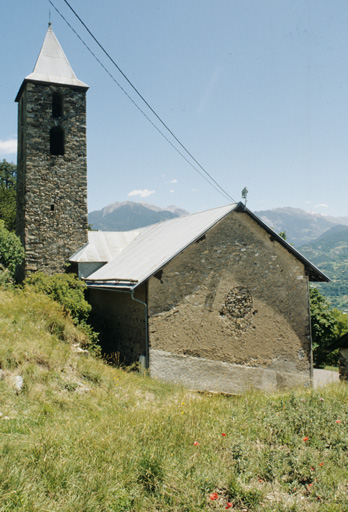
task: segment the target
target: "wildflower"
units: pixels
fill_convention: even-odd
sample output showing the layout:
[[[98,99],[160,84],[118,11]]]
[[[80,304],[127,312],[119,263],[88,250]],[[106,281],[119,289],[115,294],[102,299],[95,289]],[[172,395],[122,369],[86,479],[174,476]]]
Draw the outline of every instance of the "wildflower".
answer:
[[[320,398],[319,401],[324,401],[324,398]]]
[[[196,441],[192,444],[195,446],[199,446],[199,442],[197,441]]]
[[[225,508],[226,510],[232,508],[233,504],[234,503],[228,502],[227,503]]]
[[[224,433],[220,434],[224,437],[226,437],[226,433]]]
[[[262,483],[263,483],[263,479],[259,478],[258,477],[258,481]]]
[[[318,464],[320,465],[318,466],[322,467],[324,464],[324,462],[322,462]]]
[[[312,485],[314,484],[310,483],[308,485],[309,488],[313,486]]]
[[[311,467],[311,471],[315,471],[315,468],[313,467]]]
[[[337,424],[341,423],[341,420],[337,419],[336,422]]]
[[[304,442],[308,441],[309,439],[308,435],[307,437],[306,435],[303,439]]]
[[[213,501],[218,499],[218,494],[214,492],[215,493],[211,493],[209,496],[209,498],[212,502]]]

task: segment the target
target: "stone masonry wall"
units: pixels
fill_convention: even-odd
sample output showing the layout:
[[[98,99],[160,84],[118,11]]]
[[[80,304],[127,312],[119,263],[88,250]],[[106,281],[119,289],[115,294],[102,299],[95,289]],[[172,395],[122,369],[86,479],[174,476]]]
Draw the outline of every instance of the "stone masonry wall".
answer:
[[[87,242],[87,175],[86,152],[86,90],[65,86],[26,83],[19,101],[18,110],[18,173],[17,196],[17,232],[26,250],[26,258],[21,278],[37,269],[50,274],[62,271],[69,257]],[[64,130],[65,146],[64,155],[50,155],[50,129],[58,125]],[[62,95],[63,115],[57,118],[52,117],[52,94],[58,92]]]
[[[153,376],[170,380],[178,380],[196,389],[205,389],[214,387],[221,391],[238,392],[243,388],[256,383],[256,387],[264,388],[271,383],[271,387],[279,388],[310,380],[311,353],[308,304],[308,281],[303,264],[277,242],[272,242],[269,235],[246,213],[233,212],[215,226],[199,241],[194,243],[163,268],[163,274],[150,278],[148,288],[149,314],[150,371]],[[204,384],[210,371],[212,379]],[[236,385],[231,385],[231,378],[236,380]],[[222,376],[219,383],[218,374]]]
[[[93,316],[97,319],[96,330],[101,332],[101,342],[104,350],[108,353],[117,354],[121,363],[130,364],[139,361],[139,356],[146,356],[146,337],[145,306],[138,302],[133,300],[129,291],[125,292],[121,292],[109,290],[103,290],[90,288],[88,292],[88,299],[93,309]],[[135,298],[145,302],[146,298],[146,286],[144,285],[136,289]]]

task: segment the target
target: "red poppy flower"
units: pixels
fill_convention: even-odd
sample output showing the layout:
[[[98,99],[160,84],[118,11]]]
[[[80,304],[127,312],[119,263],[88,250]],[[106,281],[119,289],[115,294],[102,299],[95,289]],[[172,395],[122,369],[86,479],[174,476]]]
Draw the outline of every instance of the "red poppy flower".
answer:
[[[311,483],[309,483],[308,485],[309,489],[313,484]]]
[[[307,436],[303,438],[304,443],[305,442],[309,440],[309,437]]]
[[[232,508],[233,504],[234,503],[228,502],[227,503],[225,508],[226,510]]]
[[[224,433],[220,434],[224,437],[226,436],[226,433]]]
[[[209,496],[209,499],[213,501],[218,499],[218,494],[214,492],[215,493],[211,493]]]
[[[336,422],[337,424],[341,423],[341,420],[337,419]]]
[[[263,479],[259,478],[258,477],[258,481],[262,483],[263,483]]]
[[[318,466],[321,466],[321,468],[324,464],[324,462],[322,462],[318,464],[320,465]]]
[[[196,440],[193,444],[194,446],[198,446],[199,444],[198,440],[197,442]]]

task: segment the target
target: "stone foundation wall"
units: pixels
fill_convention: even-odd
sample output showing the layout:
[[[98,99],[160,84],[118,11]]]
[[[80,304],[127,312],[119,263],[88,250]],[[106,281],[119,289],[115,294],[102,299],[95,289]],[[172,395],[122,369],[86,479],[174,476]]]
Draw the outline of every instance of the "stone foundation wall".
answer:
[[[194,243],[163,268],[160,278],[151,277],[148,284],[149,316],[150,369],[152,377],[165,378],[157,362],[160,354],[170,354],[173,359],[166,357],[166,361],[173,361],[172,371],[166,364],[166,373],[171,380],[182,381],[182,373],[178,369],[184,356],[195,359],[194,372],[204,383],[206,361],[219,362],[214,371],[219,372],[220,362],[228,364],[230,369],[242,366],[251,370],[247,372],[234,371],[225,379],[227,388],[233,374],[238,381],[237,389],[249,385],[251,371],[274,372],[273,383],[280,388],[279,374],[293,375],[293,379],[285,378],[286,382],[304,382],[309,380],[311,363],[310,324],[308,306],[308,281],[303,264],[269,236],[247,213],[232,212],[207,233],[200,241]],[[186,370],[189,377],[193,370]]]
[[[291,365],[279,370],[259,367],[253,367],[233,364],[226,362],[175,354],[151,348],[150,369],[151,376],[166,381],[179,383],[193,390],[219,392],[231,394],[240,394],[252,389],[267,391],[281,390],[301,385],[310,386],[309,372],[298,373]]]
[[[18,174],[17,197],[17,232],[26,250],[25,266],[22,270],[22,277],[33,271],[41,270],[50,274],[62,271],[70,255],[77,251],[87,240],[88,219],[87,214],[87,175],[86,152],[86,91],[68,86],[62,86],[27,83],[20,98],[18,106]],[[60,127],[64,132],[64,155],[50,155],[50,130],[55,127]],[[52,95],[58,92],[62,96],[63,114],[55,119],[52,114]]]

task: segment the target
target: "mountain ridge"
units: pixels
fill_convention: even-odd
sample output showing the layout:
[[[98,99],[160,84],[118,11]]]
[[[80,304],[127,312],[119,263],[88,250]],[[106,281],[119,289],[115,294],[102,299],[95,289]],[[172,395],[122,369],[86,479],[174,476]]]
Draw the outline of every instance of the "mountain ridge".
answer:
[[[135,229],[173,218],[183,216],[188,214],[188,212],[172,204],[166,208],[162,208],[143,202],[123,201],[125,202],[114,202],[101,209],[89,213],[88,218],[89,223],[94,230],[111,231],[127,231]]]

